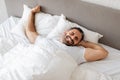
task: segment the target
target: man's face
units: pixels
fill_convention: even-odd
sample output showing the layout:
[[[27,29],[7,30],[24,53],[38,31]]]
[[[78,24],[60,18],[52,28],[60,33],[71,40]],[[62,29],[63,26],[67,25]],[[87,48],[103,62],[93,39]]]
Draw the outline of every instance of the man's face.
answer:
[[[69,46],[74,46],[78,45],[82,37],[82,34],[76,29],[72,29],[67,31],[64,33],[64,34],[62,39],[63,43]]]

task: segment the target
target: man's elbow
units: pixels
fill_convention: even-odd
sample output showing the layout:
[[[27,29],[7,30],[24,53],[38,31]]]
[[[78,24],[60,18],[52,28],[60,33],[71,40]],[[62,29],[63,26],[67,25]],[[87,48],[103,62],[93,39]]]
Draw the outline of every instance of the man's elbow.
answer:
[[[33,44],[35,43],[35,40],[29,39],[30,43]]]
[[[102,50],[101,52],[102,58],[100,59],[103,59],[107,57],[109,53],[107,50]]]
[[[31,44],[34,44],[36,39],[38,35],[38,33],[36,32],[29,31],[27,30],[26,32],[26,36]]]
[[[34,44],[37,37],[37,35],[30,35],[32,36],[28,36],[30,37],[28,38],[31,44]]]
[[[109,53],[106,49],[105,51],[104,55],[105,53],[105,59],[108,55]]]

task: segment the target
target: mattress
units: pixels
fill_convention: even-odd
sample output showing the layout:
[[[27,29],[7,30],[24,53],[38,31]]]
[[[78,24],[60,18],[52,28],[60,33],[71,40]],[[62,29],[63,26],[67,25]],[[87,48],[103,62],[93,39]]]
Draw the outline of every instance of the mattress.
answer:
[[[76,68],[77,74],[78,79],[80,77],[79,73],[81,69],[87,69],[102,73],[103,73],[107,75],[113,80],[120,80],[120,50],[118,50],[103,44],[99,44],[101,45],[108,50],[109,54],[107,58],[99,61],[90,62],[84,63],[78,66],[77,70]],[[10,39],[9,43],[10,42],[11,42],[9,48],[8,46],[6,47],[5,45],[6,51],[7,51],[19,42],[26,43],[26,42],[25,40],[21,38],[16,36],[16,35],[10,33],[11,29],[15,27],[15,26],[18,22],[20,19],[20,18],[15,17],[11,16],[11,17],[7,19],[4,23],[0,24],[0,37],[5,37],[6,39],[6,37]],[[2,51],[1,49],[0,51]],[[4,50],[3,52],[5,52]]]

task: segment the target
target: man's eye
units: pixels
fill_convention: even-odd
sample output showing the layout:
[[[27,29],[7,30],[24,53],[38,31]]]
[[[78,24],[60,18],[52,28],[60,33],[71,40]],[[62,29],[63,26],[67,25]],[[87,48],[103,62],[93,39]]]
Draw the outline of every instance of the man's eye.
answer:
[[[71,35],[74,35],[74,32],[71,32]]]
[[[75,40],[78,40],[78,37],[75,37]]]

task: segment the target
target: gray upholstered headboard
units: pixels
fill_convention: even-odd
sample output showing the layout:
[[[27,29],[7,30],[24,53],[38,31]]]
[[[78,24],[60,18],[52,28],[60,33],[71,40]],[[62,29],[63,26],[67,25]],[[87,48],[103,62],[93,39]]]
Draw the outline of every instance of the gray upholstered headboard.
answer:
[[[30,6],[31,7],[36,6],[34,5],[40,4],[42,7],[42,11],[47,12],[52,14],[56,14],[60,15],[62,13],[66,16],[67,16],[69,20],[73,21],[89,29],[100,33],[104,35],[104,37],[99,41],[107,45],[111,46],[115,48],[120,49],[120,17],[120,10],[115,10],[111,8],[104,7],[99,5],[91,4],[92,3],[83,2],[80,0],[5,0],[6,3],[9,16],[13,15],[14,16],[21,16],[22,14],[23,8],[23,4],[26,4]]]

